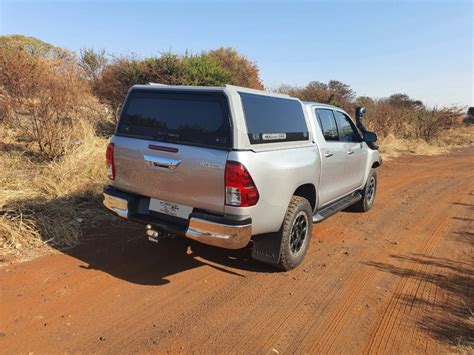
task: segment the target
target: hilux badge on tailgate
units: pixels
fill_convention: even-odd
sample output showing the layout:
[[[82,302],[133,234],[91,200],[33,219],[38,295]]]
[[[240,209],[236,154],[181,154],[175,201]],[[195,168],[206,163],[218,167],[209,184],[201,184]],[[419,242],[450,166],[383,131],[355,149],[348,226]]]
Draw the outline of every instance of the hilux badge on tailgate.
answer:
[[[215,163],[211,163],[206,161],[201,161],[200,164],[201,167],[206,168],[219,169],[223,169],[223,166],[219,164]]]

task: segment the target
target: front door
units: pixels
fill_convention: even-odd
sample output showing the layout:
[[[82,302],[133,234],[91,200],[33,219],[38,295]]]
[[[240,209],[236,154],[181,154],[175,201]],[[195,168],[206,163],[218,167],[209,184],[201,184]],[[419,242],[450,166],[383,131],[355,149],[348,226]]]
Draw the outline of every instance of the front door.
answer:
[[[345,169],[345,183],[349,191],[352,191],[361,187],[363,183],[366,161],[367,163],[367,152],[363,144],[360,134],[350,118],[342,112],[334,110],[334,114],[336,118],[336,122],[339,129],[340,143],[346,156]]]

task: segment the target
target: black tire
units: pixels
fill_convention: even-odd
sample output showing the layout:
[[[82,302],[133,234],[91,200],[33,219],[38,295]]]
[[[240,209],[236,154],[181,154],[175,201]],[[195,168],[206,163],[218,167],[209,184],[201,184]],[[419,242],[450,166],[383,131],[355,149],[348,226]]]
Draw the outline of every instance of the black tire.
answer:
[[[376,192],[377,186],[377,174],[375,169],[371,169],[371,171],[369,174],[366,185],[360,192],[362,195],[362,199],[352,206],[351,205],[351,210],[359,212],[365,212],[369,211],[372,206],[375,199]]]
[[[278,265],[279,268],[287,271],[295,268],[301,264],[305,256],[309,246],[312,233],[312,229],[313,225],[312,220],[312,209],[310,204],[307,199],[299,196],[293,196],[288,208],[281,228],[279,232],[281,239],[280,259]]]

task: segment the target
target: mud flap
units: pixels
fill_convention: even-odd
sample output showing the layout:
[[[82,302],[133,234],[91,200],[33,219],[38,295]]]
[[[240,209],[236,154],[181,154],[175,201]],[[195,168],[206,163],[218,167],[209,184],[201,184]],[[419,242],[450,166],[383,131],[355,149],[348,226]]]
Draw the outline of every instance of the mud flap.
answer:
[[[274,265],[278,265],[280,257],[281,247],[281,233],[271,233],[267,234],[261,235],[254,237],[252,249],[252,259],[268,264]]]

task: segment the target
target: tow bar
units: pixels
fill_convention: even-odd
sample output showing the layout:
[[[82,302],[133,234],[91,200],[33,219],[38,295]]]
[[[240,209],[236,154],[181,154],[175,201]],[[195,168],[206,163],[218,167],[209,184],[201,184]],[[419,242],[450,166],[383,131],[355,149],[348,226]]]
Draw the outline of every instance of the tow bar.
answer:
[[[147,226],[146,224],[146,235],[148,236],[148,240],[153,241],[151,242],[159,243],[159,241],[165,238],[173,238],[176,236],[172,234],[164,231],[158,230],[153,229],[152,225],[148,224]]]
[[[164,237],[164,233],[160,231],[154,230],[152,226],[148,224],[147,226],[146,224],[146,233],[148,237],[149,240],[153,242],[158,243],[160,238]]]

